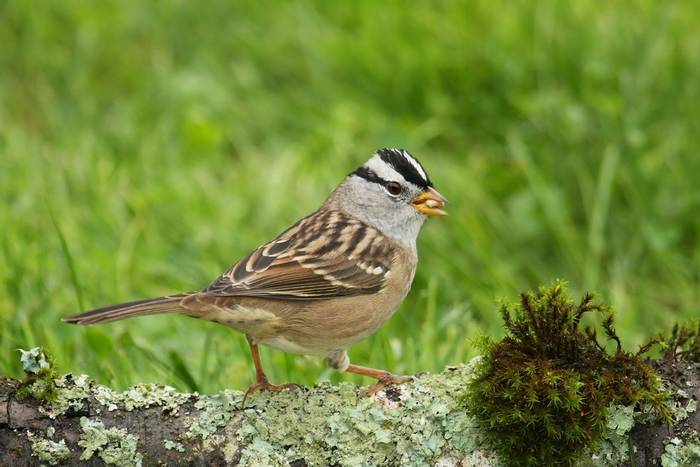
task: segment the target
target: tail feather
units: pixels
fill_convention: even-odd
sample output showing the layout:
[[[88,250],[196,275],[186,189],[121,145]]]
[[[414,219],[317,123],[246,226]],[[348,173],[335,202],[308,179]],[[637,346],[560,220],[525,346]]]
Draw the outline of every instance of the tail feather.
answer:
[[[184,309],[181,305],[182,300],[191,294],[179,294],[175,295],[146,299],[117,304],[99,308],[63,318],[63,322],[75,324],[89,325],[101,323],[105,323],[137,316],[141,316],[171,312],[175,312]]]

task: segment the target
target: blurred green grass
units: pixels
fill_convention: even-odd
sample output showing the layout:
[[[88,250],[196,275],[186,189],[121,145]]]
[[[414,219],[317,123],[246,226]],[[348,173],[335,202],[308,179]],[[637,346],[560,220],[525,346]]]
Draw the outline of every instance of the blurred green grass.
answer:
[[[448,2],[235,2],[39,1],[4,0],[0,7],[0,374],[20,375],[17,349],[42,344],[54,352],[63,371],[87,372],[102,383],[123,387],[139,382],[158,382],[205,391],[247,386],[254,378],[243,337],[223,327],[182,317],[149,317],[90,328],[62,325],[59,318],[88,307],[203,287],[244,254],[317,207],[340,180],[380,146],[406,147],[421,159],[438,188],[451,200],[448,219],[428,222],[419,242],[421,261],[413,290],[397,315],[374,336],[350,350],[353,361],[402,373],[437,370],[475,354],[470,338],[501,333],[495,302],[556,278],[567,278],[576,293],[595,289],[615,305],[620,336],[632,347],[676,322],[700,316],[700,157],[697,150],[700,131],[700,7],[691,2],[480,1]],[[321,379],[369,381],[330,372],[319,360],[264,350],[263,358],[272,381],[311,384]]]

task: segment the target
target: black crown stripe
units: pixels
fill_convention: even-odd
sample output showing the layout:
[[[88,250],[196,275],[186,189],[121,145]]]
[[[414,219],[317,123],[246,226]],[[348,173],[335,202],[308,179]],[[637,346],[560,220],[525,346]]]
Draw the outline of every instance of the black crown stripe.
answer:
[[[362,178],[370,182],[377,183],[381,185],[386,185],[384,184],[389,183],[384,179],[380,177],[372,170],[364,166],[363,166],[351,173],[351,174]]]
[[[384,162],[388,164],[409,182],[424,189],[433,186],[425,170],[418,160],[403,149],[384,148],[379,150],[377,153]],[[426,175],[425,177],[419,172],[409,158],[411,158],[422,170]]]

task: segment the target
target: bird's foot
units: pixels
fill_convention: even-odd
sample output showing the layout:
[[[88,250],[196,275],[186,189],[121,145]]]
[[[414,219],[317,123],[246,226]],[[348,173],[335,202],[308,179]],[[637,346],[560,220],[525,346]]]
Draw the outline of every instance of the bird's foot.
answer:
[[[413,376],[404,376],[396,375],[387,372],[377,378],[378,382],[362,391],[362,395],[367,396],[372,396],[378,392],[384,389],[388,386],[403,384],[409,382],[413,380]]]
[[[293,383],[289,383],[278,385],[274,385],[270,383],[265,379],[264,380],[260,380],[248,387],[244,395],[242,403],[243,407],[245,407],[245,402],[249,396],[261,391],[267,391],[275,393],[290,389],[296,389],[300,390],[302,389],[300,385]]]

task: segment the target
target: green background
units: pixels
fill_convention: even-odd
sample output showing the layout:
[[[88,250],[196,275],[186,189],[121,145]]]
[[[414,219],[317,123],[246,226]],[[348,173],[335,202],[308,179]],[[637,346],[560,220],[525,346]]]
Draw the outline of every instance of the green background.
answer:
[[[450,199],[449,218],[428,221],[419,240],[420,265],[411,294],[396,315],[376,335],[350,349],[353,361],[402,373],[437,370],[475,355],[473,338],[502,333],[496,302],[560,277],[569,281],[574,294],[593,289],[615,305],[619,333],[630,349],[674,323],[700,316],[700,52],[700,9],[695,2],[482,1],[442,2],[76,1],[0,1],[0,374],[21,375],[17,349],[43,345],[55,354],[60,370],[89,374],[102,383],[123,387],[139,382],[159,382],[207,392],[250,385],[254,376],[244,338],[226,327],[177,316],[150,317],[87,328],[61,324],[60,317],[85,309],[126,300],[202,288],[243,255],[316,208],[343,177],[381,147],[406,147],[424,163],[438,189]],[[266,349],[262,356],[272,382],[371,381],[330,372],[319,358],[293,356]]]

